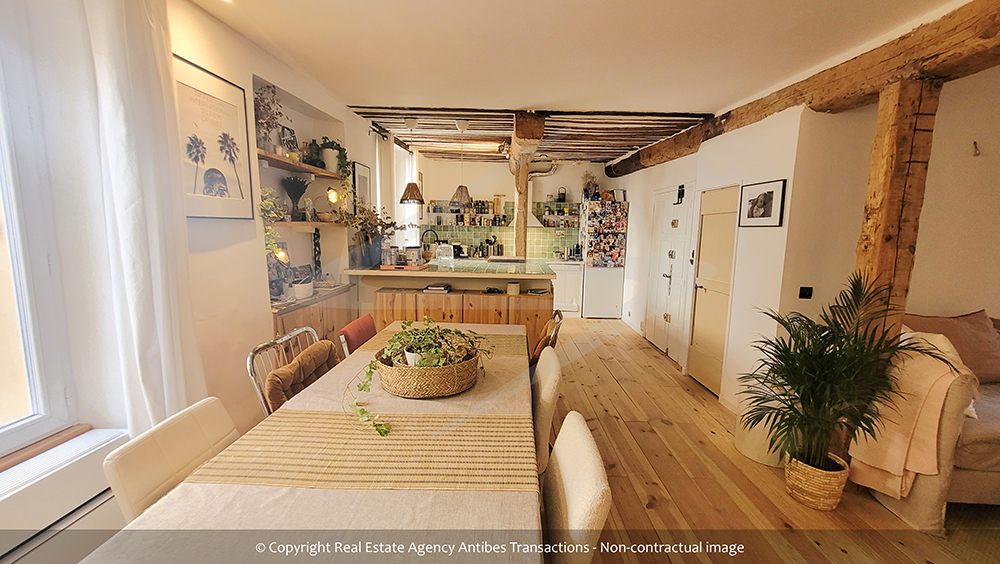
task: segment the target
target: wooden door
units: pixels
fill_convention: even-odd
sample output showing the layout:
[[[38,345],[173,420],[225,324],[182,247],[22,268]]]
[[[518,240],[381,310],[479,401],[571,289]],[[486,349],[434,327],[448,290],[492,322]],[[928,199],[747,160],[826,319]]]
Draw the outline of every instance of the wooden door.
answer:
[[[416,311],[418,320],[422,320],[427,316],[438,322],[459,323],[463,322],[463,292],[453,292],[446,294],[430,294],[421,292],[416,294]]]
[[[723,359],[729,312],[729,301],[739,201],[739,186],[704,192],[702,199],[698,247],[696,255],[694,317],[688,367],[688,373],[716,395],[720,392]]]
[[[377,330],[381,330],[395,321],[417,320],[416,302],[417,292],[412,290],[384,288],[376,291],[373,297],[373,314]]]
[[[509,300],[507,294],[486,294],[476,290],[469,290],[464,293],[464,300],[463,322],[468,323],[501,324],[507,324],[509,320]]]
[[[509,297],[510,324],[517,325],[525,325],[527,333],[529,350],[533,350],[540,337],[540,333],[547,321],[553,316],[553,296],[551,292],[549,294],[539,296],[524,294]]]

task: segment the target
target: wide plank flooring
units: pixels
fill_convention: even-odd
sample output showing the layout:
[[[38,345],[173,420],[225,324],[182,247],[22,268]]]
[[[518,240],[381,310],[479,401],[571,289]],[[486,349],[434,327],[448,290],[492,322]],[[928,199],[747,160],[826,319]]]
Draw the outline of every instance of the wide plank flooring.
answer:
[[[753,462],[735,450],[732,431],[736,417],[720,405],[716,397],[692,379],[681,374],[678,366],[620,320],[566,319],[556,348],[563,366],[563,383],[554,423],[555,433],[568,410],[579,411],[588,421],[605,463],[613,498],[611,513],[601,538],[603,542],[630,545],[634,543],[743,543],[747,552],[734,558],[727,554],[642,554],[599,552],[593,562],[690,562],[913,563],[956,564],[963,561],[940,539],[911,530],[864,491],[847,491],[835,512],[809,510],[786,495],[782,471]]]

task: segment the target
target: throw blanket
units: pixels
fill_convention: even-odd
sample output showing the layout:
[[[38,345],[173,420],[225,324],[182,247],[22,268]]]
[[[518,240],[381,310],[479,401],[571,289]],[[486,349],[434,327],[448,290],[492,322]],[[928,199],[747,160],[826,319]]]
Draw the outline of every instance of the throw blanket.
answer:
[[[894,399],[895,409],[883,407],[883,428],[874,441],[866,437],[860,437],[851,447],[850,479],[857,484],[871,488],[897,499],[909,495],[916,474],[934,475],[938,474],[937,438],[940,419],[948,389],[957,377],[971,373],[961,360],[953,345],[944,335],[924,333],[906,333],[903,337],[921,339],[938,348],[955,365],[955,371],[940,361],[925,355],[907,355],[899,360],[893,369],[901,395]]]

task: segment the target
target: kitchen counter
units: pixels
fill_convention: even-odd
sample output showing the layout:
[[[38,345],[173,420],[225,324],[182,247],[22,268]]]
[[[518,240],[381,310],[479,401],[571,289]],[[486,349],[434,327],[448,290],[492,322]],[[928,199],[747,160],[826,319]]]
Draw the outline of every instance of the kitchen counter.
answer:
[[[460,279],[478,279],[489,278],[515,281],[520,280],[550,280],[556,278],[556,274],[543,259],[529,259],[523,263],[490,262],[480,259],[456,259],[454,269],[439,267],[436,263],[432,263],[427,269],[417,271],[413,270],[382,270],[377,267],[345,270],[349,276],[379,276],[397,278],[432,278],[437,280]]]

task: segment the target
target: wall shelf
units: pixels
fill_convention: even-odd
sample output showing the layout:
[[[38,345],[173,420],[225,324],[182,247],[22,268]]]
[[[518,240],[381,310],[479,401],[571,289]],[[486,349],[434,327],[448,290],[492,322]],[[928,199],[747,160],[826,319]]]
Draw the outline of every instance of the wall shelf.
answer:
[[[293,231],[310,233],[317,228],[323,228],[334,227],[347,229],[347,226],[339,223],[332,222],[310,221],[279,221],[272,224],[273,227],[290,227]]]
[[[262,149],[258,148],[257,151],[258,158],[267,162],[269,167],[276,168],[292,172],[301,173],[309,173],[313,174],[317,177],[341,180],[343,178],[340,174],[292,160],[284,156],[267,152]]]

